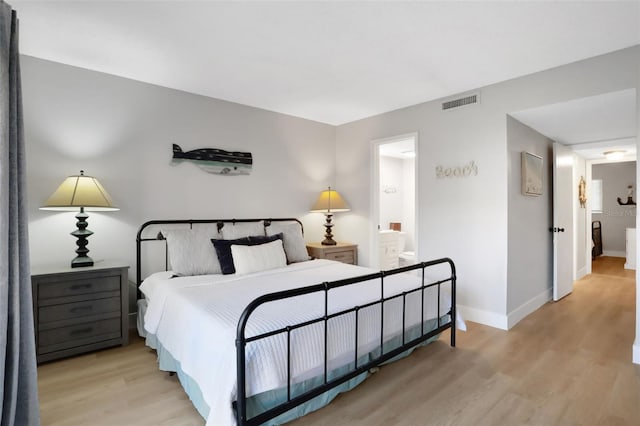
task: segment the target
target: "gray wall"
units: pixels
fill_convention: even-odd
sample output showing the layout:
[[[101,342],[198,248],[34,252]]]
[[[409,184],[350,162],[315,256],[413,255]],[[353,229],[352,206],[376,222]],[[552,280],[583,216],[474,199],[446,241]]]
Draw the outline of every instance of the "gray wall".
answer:
[[[403,184],[403,210],[402,229],[406,234],[405,251],[415,251],[415,195],[416,191],[415,168],[415,158],[409,158],[407,159],[403,159],[403,174],[402,178]]]
[[[130,277],[135,277],[135,240],[137,229],[143,222],[152,219],[203,218],[299,217],[304,221],[306,239],[317,242],[324,233],[324,215],[307,213],[322,189],[334,184],[335,166],[335,127],[324,124],[56,63],[22,56],[22,72],[28,176],[31,260],[34,265],[68,263],[75,255],[75,239],[68,234],[75,229],[74,212],[57,213],[37,210],[67,175],[78,174],[80,169],[99,179],[121,209],[116,212],[90,213],[89,228],[95,234],[89,238],[90,255],[97,261],[101,259],[121,259],[131,265]],[[254,160],[253,173],[248,176],[225,176],[209,174],[188,163],[172,165],[172,143],[178,143],[184,150],[212,147],[252,152]],[[340,235],[340,223],[334,230]]]
[[[592,220],[601,220],[603,251],[605,255],[625,257],[626,247],[626,228],[635,228],[636,222],[636,207],[622,206],[616,201],[619,196],[625,203],[627,199],[627,185],[633,185],[634,189],[633,200],[637,202],[638,196],[635,180],[636,172],[636,161],[605,164],[593,164],[592,169],[592,179],[603,179],[603,214],[592,213]]]
[[[507,310],[511,312],[533,299],[542,295],[546,297],[553,285],[553,260],[552,256],[553,236],[547,229],[553,226],[553,216],[552,167],[553,159],[552,147],[553,141],[512,117],[507,117],[508,181],[508,229]],[[542,196],[526,196],[521,193],[521,154],[523,150],[542,157],[544,170]]]

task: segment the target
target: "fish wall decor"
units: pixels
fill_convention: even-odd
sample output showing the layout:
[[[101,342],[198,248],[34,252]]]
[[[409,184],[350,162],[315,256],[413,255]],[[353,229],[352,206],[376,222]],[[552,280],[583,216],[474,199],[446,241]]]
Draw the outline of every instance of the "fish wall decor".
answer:
[[[249,175],[252,169],[252,154],[247,152],[231,152],[220,149],[210,148],[203,148],[184,152],[179,145],[173,143],[173,162],[189,161],[209,173],[225,175]]]

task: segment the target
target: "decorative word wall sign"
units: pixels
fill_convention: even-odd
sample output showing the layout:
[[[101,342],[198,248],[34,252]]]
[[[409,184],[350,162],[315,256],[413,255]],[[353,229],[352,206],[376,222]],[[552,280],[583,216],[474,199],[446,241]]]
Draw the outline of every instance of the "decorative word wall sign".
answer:
[[[478,167],[474,161],[470,161],[468,164],[461,166],[454,167],[450,167],[446,168],[440,165],[435,167],[436,174],[437,179],[449,178],[461,178],[473,176],[477,176],[478,172]]]

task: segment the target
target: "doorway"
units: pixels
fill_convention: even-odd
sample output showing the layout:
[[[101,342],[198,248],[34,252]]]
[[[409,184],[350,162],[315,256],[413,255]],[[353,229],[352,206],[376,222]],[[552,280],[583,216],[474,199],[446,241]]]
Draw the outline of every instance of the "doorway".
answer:
[[[387,270],[416,263],[418,258],[417,201],[418,185],[416,161],[417,157],[417,133],[372,141],[372,171],[371,184],[372,192],[371,261],[373,268]]]
[[[635,87],[621,90],[529,109],[510,114],[513,117],[551,139],[568,145],[587,160],[600,159],[612,151],[622,151],[635,156],[639,143],[637,129],[638,105],[640,105]],[[574,247],[582,248],[584,255],[583,259],[586,274],[592,273],[591,249],[592,245],[592,217],[588,200],[585,233],[587,237],[583,244],[577,243]],[[633,358],[635,363],[640,363],[640,333],[636,333],[636,342],[633,347]],[[636,329],[640,331],[640,296],[637,296],[636,310]],[[587,195],[591,181],[591,166],[586,171]],[[640,177],[637,173],[633,181],[636,189],[639,185]],[[637,295],[640,295],[640,278],[635,286]],[[635,256],[631,255],[638,262],[636,250]],[[619,197],[626,198],[624,193]],[[636,217],[636,224],[640,224]],[[579,277],[582,273],[575,273]],[[640,272],[635,273],[640,277]]]
[[[591,196],[590,210],[591,238],[593,245],[591,265],[591,272],[604,269],[617,275],[623,274],[625,270],[636,270],[636,262],[635,244],[636,236],[636,204],[637,199],[636,182],[636,166],[635,155],[631,154],[620,160],[591,160],[587,166],[590,170]]]

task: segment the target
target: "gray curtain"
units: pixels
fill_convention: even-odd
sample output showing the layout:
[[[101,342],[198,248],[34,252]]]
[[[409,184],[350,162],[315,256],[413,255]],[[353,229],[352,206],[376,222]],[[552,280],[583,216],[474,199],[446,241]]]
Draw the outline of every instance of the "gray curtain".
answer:
[[[33,322],[27,225],[26,173],[18,41],[18,20],[15,12],[5,1],[0,1],[0,376],[3,380],[0,396],[2,407],[1,426],[39,425],[40,421],[37,388],[37,376]]]

